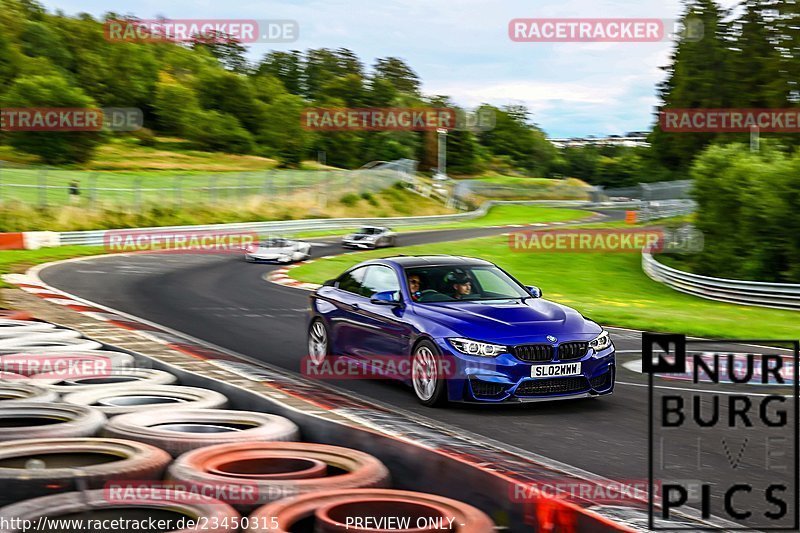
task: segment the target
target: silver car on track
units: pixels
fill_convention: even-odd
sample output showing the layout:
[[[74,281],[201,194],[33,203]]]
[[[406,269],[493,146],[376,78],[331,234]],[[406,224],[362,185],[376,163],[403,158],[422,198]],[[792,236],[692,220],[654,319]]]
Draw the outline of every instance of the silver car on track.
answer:
[[[355,232],[347,235],[342,240],[342,247],[351,248],[372,249],[382,247],[390,247],[396,245],[396,233],[387,227],[365,226]]]
[[[252,244],[245,248],[245,260],[249,262],[263,262],[290,263],[307,259],[310,257],[311,244],[306,242],[291,240],[279,237],[266,239],[254,244]]]

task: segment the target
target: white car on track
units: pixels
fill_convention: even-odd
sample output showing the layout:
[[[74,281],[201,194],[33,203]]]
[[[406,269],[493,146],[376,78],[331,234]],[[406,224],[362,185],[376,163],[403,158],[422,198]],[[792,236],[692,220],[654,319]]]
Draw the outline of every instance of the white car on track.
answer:
[[[265,239],[256,244],[248,245],[245,249],[245,260],[249,262],[265,262],[288,263],[305,260],[309,258],[310,254],[311,244],[306,242],[296,241],[278,237]]]
[[[355,248],[372,249],[380,247],[390,247],[396,245],[396,233],[386,227],[365,226],[353,233],[345,236],[342,240],[342,246],[349,248]]]

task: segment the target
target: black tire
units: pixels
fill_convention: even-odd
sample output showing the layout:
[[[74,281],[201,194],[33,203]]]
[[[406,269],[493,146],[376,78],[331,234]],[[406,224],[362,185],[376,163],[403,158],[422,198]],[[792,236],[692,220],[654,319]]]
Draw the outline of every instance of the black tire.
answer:
[[[19,440],[0,443],[0,484],[3,488],[0,492],[0,505],[72,490],[83,485],[90,489],[100,489],[109,480],[160,480],[171,458],[167,452],[146,444],[126,440],[94,438],[49,439]]]
[[[319,318],[314,318],[309,325],[307,344],[308,348],[308,356],[311,363],[318,366],[329,359],[331,355],[331,345],[329,332],[323,320]],[[321,327],[321,331],[324,333],[326,344],[324,350],[314,350],[312,346],[312,339],[315,335],[315,327]]]
[[[221,501],[199,495],[183,496],[179,493],[155,489],[147,491],[153,496],[143,501],[109,501],[109,491],[104,489],[79,492],[71,492],[36,498],[0,508],[0,519],[8,524],[16,523],[21,526],[23,520],[36,524],[41,519],[45,517],[57,520],[62,517],[82,516],[91,517],[94,512],[108,519],[133,520],[141,520],[143,516],[150,516],[161,513],[175,520],[171,528],[183,517],[198,524],[198,528],[173,529],[171,533],[197,533],[202,525],[202,530],[209,533],[234,533],[239,531],[240,515],[233,508]],[[21,528],[17,529],[7,528],[2,533],[25,533]],[[143,527],[142,532],[153,531]]]
[[[443,371],[441,360],[441,355],[435,344],[427,339],[423,339],[415,345],[411,355],[412,361],[412,388],[417,399],[420,403],[428,407],[437,407],[447,404],[447,380],[442,377]],[[428,369],[436,372],[430,383],[431,390],[423,392],[427,388],[417,383],[417,372],[415,364],[417,357],[421,357],[426,349],[432,361],[432,365],[427,365]],[[421,376],[419,381],[426,381]]]
[[[60,403],[38,402],[23,402],[11,402],[0,409],[0,442],[41,438],[60,438],[91,437],[97,435],[106,422],[106,417],[99,411],[89,407]]]
[[[254,441],[294,441],[299,439],[299,427],[287,418],[276,415],[256,412],[208,409],[177,409],[124,414],[113,418],[106,426],[103,434],[109,437],[135,440],[156,446],[176,457],[186,452],[205,446],[231,442]]]

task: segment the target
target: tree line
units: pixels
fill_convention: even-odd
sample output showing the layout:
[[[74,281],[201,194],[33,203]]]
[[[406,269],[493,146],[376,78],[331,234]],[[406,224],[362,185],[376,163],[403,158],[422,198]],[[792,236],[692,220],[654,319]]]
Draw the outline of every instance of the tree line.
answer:
[[[125,19],[111,12],[100,21],[84,13],[76,16],[48,12],[34,0],[0,0],[0,102],[3,107],[134,107],[143,110],[145,129],[134,133],[142,144],[153,144],[157,135],[179,136],[190,141],[195,149],[257,155],[278,159],[283,166],[295,166],[324,152],[327,164],[351,169],[372,160],[417,159],[423,169],[435,166],[437,145],[435,132],[393,131],[377,132],[355,131],[334,132],[312,131],[301,128],[301,114],[306,107],[455,107],[447,96],[423,96],[419,77],[407,63],[396,57],[379,58],[368,69],[352,50],[323,48],[303,51],[271,51],[255,63],[248,61],[245,47],[235,40],[221,35],[195,36],[189,43],[110,41],[104,36],[104,21]],[[496,127],[490,131],[452,131],[448,138],[448,169],[454,173],[471,173],[490,168],[507,169],[536,177],[547,175],[556,152],[539,128],[531,124],[528,111],[519,105],[500,108],[483,106],[496,116]],[[97,147],[113,134],[106,132],[55,133],[5,132],[0,140],[55,165],[90,161]]]

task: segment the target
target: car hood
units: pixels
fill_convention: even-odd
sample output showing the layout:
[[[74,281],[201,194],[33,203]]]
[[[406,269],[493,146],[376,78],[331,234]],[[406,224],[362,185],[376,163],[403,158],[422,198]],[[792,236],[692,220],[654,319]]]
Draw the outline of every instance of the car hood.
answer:
[[[505,300],[474,302],[456,302],[417,304],[414,309],[417,314],[435,323],[452,334],[474,339],[507,344],[527,342],[545,342],[548,335],[555,336],[561,341],[568,340],[590,340],[602,331],[599,325],[585,318],[574,309],[550,301],[537,298],[522,300]]]

